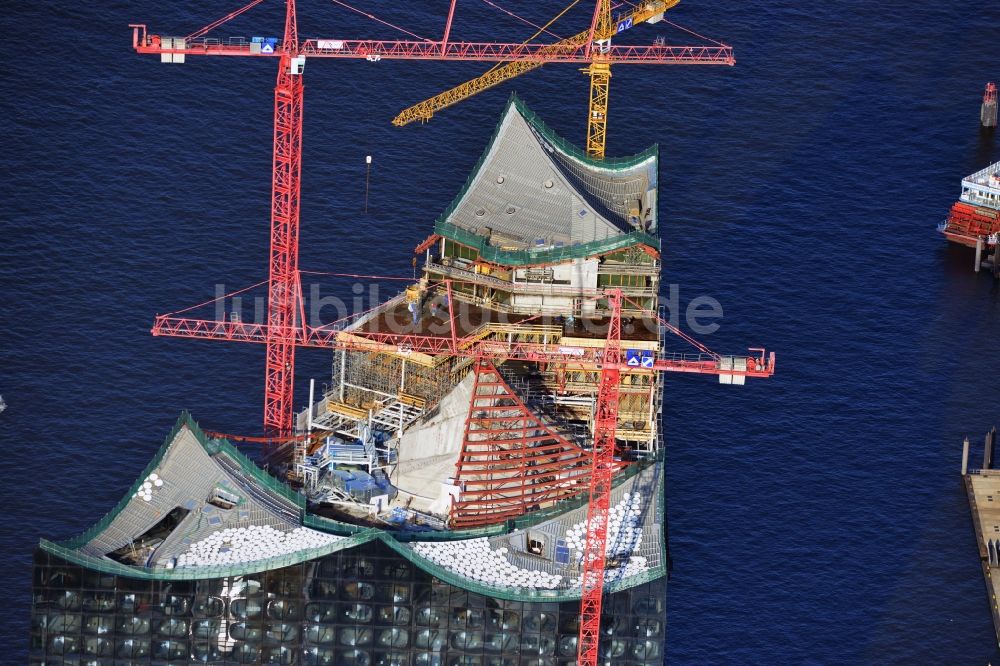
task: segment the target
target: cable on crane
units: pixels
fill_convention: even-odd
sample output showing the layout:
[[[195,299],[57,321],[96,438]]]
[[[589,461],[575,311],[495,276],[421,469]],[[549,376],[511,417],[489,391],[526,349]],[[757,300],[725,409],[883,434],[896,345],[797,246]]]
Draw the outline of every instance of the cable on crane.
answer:
[[[330,322],[314,327],[313,331],[321,331],[325,329],[330,329],[338,324],[370,314],[383,307],[387,303],[377,303],[370,308],[361,312],[352,313]],[[425,287],[428,291],[434,288],[446,284],[443,282],[437,282],[435,283],[430,283]],[[406,278],[385,278],[387,279],[413,281]],[[371,276],[357,276],[360,277],[373,277]],[[326,274],[329,275],[336,275],[334,274]]]
[[[212,430],[204,430],[205,434],[212,438],[251,443],[268,443],[294,441],[305,441],[309,436],[307,435],[295,435],[283,437],[244,435],[233,434]]]
[[[558,40],[563,39],[560,36],[540,26],[535,23],[504,8],[489,0],[481,0],[486,4],[508,15],[517,20],[542,31]]]
[[[664,17],[662,21],[678,29],[691,35],[707,41],[719,46],[727,47],[728,45],[703,35],[669,20]],[[624,4],[627,4],[634,9],[638,9],[638,4],[629,0],[623,0]]]
[[[264,280],[248,287],[229,293],[189,307],[184,309],[168,313],[163,316],[168,316],[180,314],[208,305],[227,298],[241,294],[268,283],[268,281]]]
[[[550,20],[523,43],[526,44],[537,38],[541,33],[549,28],[552,24],[563,16],[571,9],[578,4],[580,0],[574,0],[554,17]],[[499,68],[508,64],[504,62],[498,62],[483,74],[480,78],[498,69]]]
[[[401,27],[379,18],[372,14],[356,8],[341,0],[330,0],[335,4],[366,17],[372,20],[421,40],[428,42],[434,41],[405,29]]]
[[[707,354],[717,359],[721,356],[707,347],[702,343],[688,335],[672,324],[651,311],[643,307],[631,299],[623,295],[622,299],[638,308],[642,313],[648,313],[657,320],[659,324],[663,326],[675,335],[684,340],[703,353]]]
[[[724,47],[728,45],[698,33],[685,27],[664,18],[663,22],[699,38],[711,42],[716,45]]]
[[[344,277],[362,279],[395,280],[413,282],[412,278],[393,276],[369,275],[329,272],[314,271],[302,270],[300,274],[319,275],[323,276]]]
[[[265,0],[252,0],[251,2],[239,9],[215,21],[185,37],[185,41],[195,39],[202,36],[230,20],[235,18],[263,2]]]

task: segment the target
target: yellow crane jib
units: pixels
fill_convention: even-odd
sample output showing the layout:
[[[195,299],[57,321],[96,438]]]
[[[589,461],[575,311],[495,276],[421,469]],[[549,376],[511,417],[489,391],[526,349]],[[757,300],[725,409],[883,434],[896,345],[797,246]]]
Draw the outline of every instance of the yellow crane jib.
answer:
[[[543,63],[518,61],[505,63],[494,68],[479,77],[461,84],[405,109],[392,120],[393,125],[403,126],[418,120],[424,122],[429,121],[435,113],[468,98],[527,72],[541,67]],[[604,39],[641,23],[658,21],[664,12],[677,5],[681,0],[650,0],[618,15],[609,26],[594,33]],[[590,29],[554,43],[548,47],[545,51],[556,51],[570,47],[574,48],[590,39]],[[555,18],[563,15],[568,8]]]

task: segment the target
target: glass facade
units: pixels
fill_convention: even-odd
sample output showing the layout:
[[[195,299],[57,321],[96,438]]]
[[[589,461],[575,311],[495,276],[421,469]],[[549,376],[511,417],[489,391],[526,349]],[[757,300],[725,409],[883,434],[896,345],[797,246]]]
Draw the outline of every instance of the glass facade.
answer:
[[[418,568],[378,541],[310,561],[253,575],[190,581],[136,579],[92,571],[39,549],[35,555],[30,660],[31,665],[120,666],[127,664],[299,664],[306,666],[569,666],[575,663],[580,602],[555,603],[499,600],[447,584]],[[601,663],[630,666],[662,664],[665,633],[666,578],[605,596]]]

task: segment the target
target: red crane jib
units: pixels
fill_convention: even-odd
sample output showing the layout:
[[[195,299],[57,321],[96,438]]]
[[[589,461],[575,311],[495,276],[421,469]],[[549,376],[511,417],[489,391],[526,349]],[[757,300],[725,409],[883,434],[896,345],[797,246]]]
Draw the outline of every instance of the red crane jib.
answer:
[[[592,58],[583,44],[555,48],[548,44],[527,43],[451,42],[375,40],[310,39],[302,42],[293,54],[315,58],[464,61],[497,62],[524,61],[550,63],[566,63],[589,64]],[[665,45],[611,46],[603,56],[612,63],[655,64],[684,64],[735,65],[735,59],[732,47],[723,45]],[[183,49],[163,47],[160,36],[139,34],[133,44],[139,54],[157,54],[265,57],[283,57],[282,44],[265,51],[255,48],[243,38],[236,38],[229,44],[216,39],[187,39]]]
[[[343,331],[324,328],[295,328],[290,331],[297,346],[338,350],[372,352],[440,354],[499,361],[516,360],[540,363],[556,363],[569,367],[591,368],[610,365],[610,360],[604,357],[600,348],[586,347],[568,347],[550,343],[514,342],[478,339],[475,334],[463,337],[429,336],[411,334],[352,331],[345,335]],[[712,353],[665,353],[656,355],[652,368],[636,368],[619,360],[617,368],[630,372],[643,371],[670,372],[757,377],[764,378],[774,374],[775,357],[758,348],[755,355],[747,355],[747,370],[725,369],[719,366],[719,355]],[[261,323],[196,319],[162,315],[155,318],[152,335],[197,339],[259,343],[267,343],[269,326]]]

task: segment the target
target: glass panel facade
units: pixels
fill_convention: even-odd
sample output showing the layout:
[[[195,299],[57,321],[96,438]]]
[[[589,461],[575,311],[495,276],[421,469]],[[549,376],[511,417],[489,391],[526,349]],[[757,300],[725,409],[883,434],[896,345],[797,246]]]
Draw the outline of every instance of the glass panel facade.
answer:
[[[579,614],[579,602],[547,603],[498,600],[447,584],[419,569],[377,541],[304,563],[246,576],[187,581],[135,579],[95,572],[38,549],[35,556],[30,661],[32,665],[119,666],[126,664],[299,664],[306,666],[569,666],[575,662]],[[661,579],[605,596],[604,638],[601,648],[602,664],[644,666],[663,663],[666,580]]]

